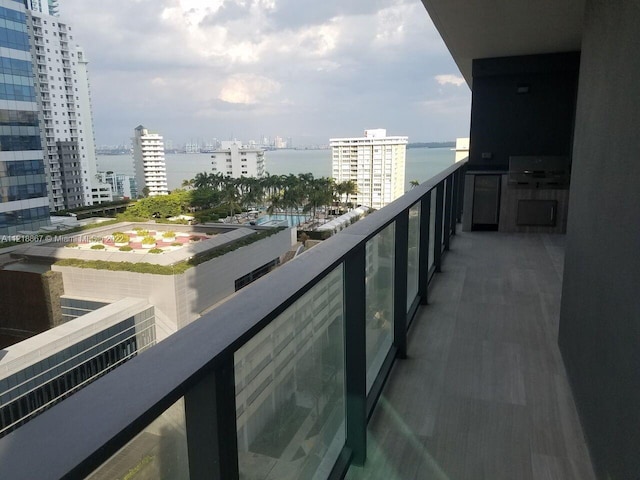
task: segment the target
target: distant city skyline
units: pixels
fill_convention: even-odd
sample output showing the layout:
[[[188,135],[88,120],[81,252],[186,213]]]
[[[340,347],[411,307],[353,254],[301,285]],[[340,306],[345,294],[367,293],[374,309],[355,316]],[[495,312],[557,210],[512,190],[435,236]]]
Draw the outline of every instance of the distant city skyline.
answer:
[[[76,40],[84,46],[89,64],[97,145],[116,145],[129,138],[131,129],[141,123],[161,133],[176,145],[200,138],[257,140],[262,136],[292,138],[296,145],[327,144],[330,137],[359,135],[364,129],[385,126],[391,135],[406,135],[411,141],[443,141],[469,136],[470,92],[420,2],[403,0],[310,3],[302,8],[291,0],[221,1],[189,0],[129,1],[61,0],[59,15],[73,25]]]

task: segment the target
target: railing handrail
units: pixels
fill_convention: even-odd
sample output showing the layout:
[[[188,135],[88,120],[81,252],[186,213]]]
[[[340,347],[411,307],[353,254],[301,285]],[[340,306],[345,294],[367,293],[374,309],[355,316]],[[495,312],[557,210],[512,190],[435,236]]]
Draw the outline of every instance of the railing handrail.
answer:
[[[231,355],[330,272],[404,212],[418,202],[441,182],[467,164],[461,160],[408,192],[383,209],[377,211],[318,245],[304,254],[244,288],[198,320],[184,327],[155,346],[66,399],[0,440],[0,478],[22,479],[76,477],[85,476],[116,452],[185,394],[189,389]]]

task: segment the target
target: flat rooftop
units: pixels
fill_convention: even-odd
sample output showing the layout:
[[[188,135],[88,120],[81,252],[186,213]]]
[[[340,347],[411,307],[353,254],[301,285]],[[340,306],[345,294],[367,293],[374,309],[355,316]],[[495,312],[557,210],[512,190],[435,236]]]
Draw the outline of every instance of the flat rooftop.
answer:
[[[113,262],[146,263],[168,266],[187,260],[193,256],[232,242],[255,233],[257,229],[245,226],[219,225],[203,225],[191,226],[187,225],[124,222],[101,227],[99,224],[94,228],[65,235],[54,231],[44,237],[41,243],[26,243],[11,252],[12,257],[26,259],[27,265],[36,264],[33,270],[23,263],[19,270],[39,272],[37,264],[51,264],[60,259],[99,260]],[[136,228],[144,228],[145,230],[159,232],[173,231],[177,233],[199,236],[201,241],[186,243],[175,249],[169,248],[159,254],[143,250],[124,252],[112,247],[101,250],[94,250],[89,247],[70,248],[66,244],[86,242],[88,238],[107,239],[115,232],[126,232]],[[8,264],[5,269],[19,269]]]

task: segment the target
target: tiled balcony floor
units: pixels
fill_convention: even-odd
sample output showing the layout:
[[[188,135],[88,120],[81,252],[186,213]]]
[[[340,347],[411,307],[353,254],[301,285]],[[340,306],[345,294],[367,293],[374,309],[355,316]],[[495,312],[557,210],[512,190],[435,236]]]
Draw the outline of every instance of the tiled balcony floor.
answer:
[[[557,336],[560,302],[564,235],[506,234],[494,232],[459,233],[452,239],[451,250],[445,257],[442,270],[432,284],[428,306],[420,310],[409,332],[408,359],[396,362],[369,426],[368,435],[368,460],[364,468],[351,467],[346,479],[529,480],[592,480],[594,476],[557,344]]]

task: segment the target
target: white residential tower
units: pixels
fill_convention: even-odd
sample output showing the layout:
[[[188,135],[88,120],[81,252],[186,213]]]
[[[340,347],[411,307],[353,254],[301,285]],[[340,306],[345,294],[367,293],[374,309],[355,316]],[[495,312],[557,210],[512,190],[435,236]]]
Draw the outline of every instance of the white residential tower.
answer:
[[[357,194],[350,197],[355,205],[361,205],[378,209],[383,207],[404,194],[406,146],[409,137],[403,136],[386,136],[386,129],[370,129],[364,131],[364,137],[330,139],[330,144],[332,151],[332,176],[337,183],[352,181],[357,184]]]
[[[167,195],[168,191],[165,162],[163,137],[155,133],[150,133],[144,126],[140,125],[134,129],[134,137],[132,138],[135,173],[138,196],[147,196]]]
[[[213,173],[218,173],[235,178],[239,178],[242,176],[259,178],[264,176],[265,170],[265,165],[264,150],[251,146],[242,145],[241,141],[222,141],[220,148],[215,151],[212,156]]]
[[[27,2],[35,9],[27,11],[27,21],[30,37],[36,94],[39,108],[42,143],[45,150],[45,168],[48,178],[49,209],[56,211],[76,208],[93,204],[92,188],[108,189],[107,185],[99,185],[95,176],[97,172],[95,146],[86,56],[81,48],[73,43],[72,27],[57,16],[47,14],[47,12],[57,13],[57,2]]]

